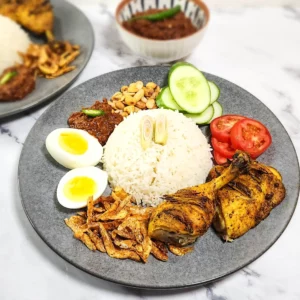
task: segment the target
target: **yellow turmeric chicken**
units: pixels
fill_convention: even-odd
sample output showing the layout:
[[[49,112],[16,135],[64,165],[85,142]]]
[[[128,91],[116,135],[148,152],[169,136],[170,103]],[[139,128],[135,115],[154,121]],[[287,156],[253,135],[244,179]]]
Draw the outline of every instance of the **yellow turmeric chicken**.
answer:
[[[249,156],[245,152],[237,151],[232,162],[224,171],[220,176],[207,183],[192,187],[180,190],[173,194],[164,196],[165,201],[155,208],[151,216],[148,227],[148,233],[151,238],[176,246],[185,246],[192,243],[206,232],[212,223],[215,212],[215,197],[217,191],[241,174],[248,167],[250,160]]]
[[[41,34],[45,33],[49,41],[53,39],[52,33],[53,29],[54,18],[52,6],[48,0],[0,0],[0,14],[8,17],[12,19],[20,24],[29,30],[36,34]]]
[[[249,166],[248,171],[230,182],[224,187],[216,192],[216,214],[213,223],[214,227],[224,240],[229,241],[238,238],[257,225],[269,215],[272,209],[282,202],[285,196],[285,190],[280,173],[275,169],[257,162],[258,161],[252,161]],[[208,179],[213,181],[226,172],[228,165],[220,165],[214,167],[210,172]]]

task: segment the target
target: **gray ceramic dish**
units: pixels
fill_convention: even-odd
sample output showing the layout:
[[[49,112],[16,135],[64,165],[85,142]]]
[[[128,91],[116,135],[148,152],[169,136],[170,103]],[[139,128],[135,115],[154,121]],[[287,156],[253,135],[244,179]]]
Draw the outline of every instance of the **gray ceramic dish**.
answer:
[[[77,68],[71,72],[52,80],[41,78],[37,79],[35,90],[20,101],[0,102],[0,118],[15,114],[33,107],[50,99],[62,92],[72,83],[85,67],[92,53],[94,45],[94,35],[92,27],[86,16],[74,6],[66,1],[56,0],[52,0],[51,3],[53,5],[55,18],[54,25],[54,34],[57,40],[68,40],[73,43],[81,45],[81,53],[72,64],[76,66]],[[43,43],[44,39],[30,35],[31,41],[38,43]]]
[[[91,105],[95,99],[109,97],[122,86],[138,80],[156,82],[161,86],[165,85],[169,68],[161,66],[155,67],[141,67],[117,71],[97,77],[82,84],[66,93],[48,109],[39,119],[29,134],[24,146],[19,163],[19,186],[23,206],[30,222],[42,239],[58,254],[72,264],[81,269],[100,278],[121,284],[141,288],[165,289],[186,287],[208,283],[230,274],[252,262],[270,248],[282,233],[288,224],[296,207],[299,191],[299,169],[297,156],[292,143],[285,129],[272,112],[256,98],[241,88],[221,78],[206,73],[207,78],[217,83],[221,90],[220,102],[224,108],[224,114],[241,114],[261,120],[270,130],[274,141],[271,146],[258,160],[276,168],[281,172],[287,192],[286,198],[281,205],[274,209],[269,217],[255,228],[242,237],[232,243],[224,243],[211,229],[197,241],[194,252],[183,257],[176,257],[171,254],[168,262],[162,262],[150,257],[148,264],[137,263],[133,261],[112,259],[108,255],[98,252],[89,251],[81,242],[73,238],[72,232],[64,223],[64,218],[71,216],[74,212],[59,205],[55,195],[57,186],[60,179],[67,171],[51,159],[45,147],[45,138],[54,129],[67,126],[67,118],[72,112],[77,111],[83,106]],[[201,128],[208,135],[208,126]]]

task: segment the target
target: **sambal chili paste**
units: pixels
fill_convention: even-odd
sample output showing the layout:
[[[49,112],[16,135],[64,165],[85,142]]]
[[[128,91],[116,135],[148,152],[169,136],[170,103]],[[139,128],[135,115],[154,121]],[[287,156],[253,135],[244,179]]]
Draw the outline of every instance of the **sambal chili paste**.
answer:
[[[163,20],[152,21],[145,19],[139,19],[138,17],[147,15],[152,14],[156,14],[164,11],[165,10],[154,9],[150,9],[143,12],[139,12],[132,16],[132,19],[123,22],[123,26],[128,30],[140,36],[147,38],[159,40],[165,40],[176,39],[184,37],[196,32],[198,29],[194,26],[189,18],[181,11],[169,18],[161,19]]]

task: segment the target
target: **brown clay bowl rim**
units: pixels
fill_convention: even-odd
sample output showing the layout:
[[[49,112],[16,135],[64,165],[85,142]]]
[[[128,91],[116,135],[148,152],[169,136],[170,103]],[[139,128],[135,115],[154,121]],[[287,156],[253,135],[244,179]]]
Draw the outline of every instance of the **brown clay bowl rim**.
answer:
[[[156,42],[160,42],[179,41],[187,38],[197,34],[201,31],[203,31],[207,26],[210,20],[210,13],[209,9],[205,3],[200,0],[186,0],[192,2],[193,2],[198,6],[204,11],[206,17],[206,21],[204,25],[195,32],[183,37],[176,39],[162,40],[154,39],[143,37],[126,29],[119,20],[118,16],[119,16],[121,9],[123,9],[125,5],[129,4],[129,3],[135,1],[133,0],[122,0],[117,7],[115,13],[115,18],[119,26],[124,30],[130,34],[138,38],[149,41]]]

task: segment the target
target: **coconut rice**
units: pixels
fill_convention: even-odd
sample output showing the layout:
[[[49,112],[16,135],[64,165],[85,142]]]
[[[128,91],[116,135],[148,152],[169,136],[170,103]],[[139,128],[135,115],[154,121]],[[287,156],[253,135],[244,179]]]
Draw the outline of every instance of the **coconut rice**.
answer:
[[[30,44],[30,40],[26,32],[15,22],[7,17],[5,17],[0,15],[0,46],[1,44],[0,51],[0,74],[7,68],[12,66],[16,63],[21,63],[22,61],[21,57],[18,54],[18,52],[26,52]]]
[[[150,206],[157,206],[161,201],[160,197],[166,194],[173,193],[182,188],[193,186],[205,182],[208,173],[212,166],[210,147],[204,135],[195,123],[190,119],[186,118],[183,114],[169,110],[158,109],[142,111],[130,115],[119,124],[109,138],[106,145],[103,158],[104,168],[107,172],[112,187],[121,186],[125,191],[133,196],[138,204]],[[142,117],[149,114],[153,119],[160,114],[165,114],[168,125],[168,139],[166,145],[162,146],[153,142],[151,146],[143,151],[140,140],[140,122]]]

